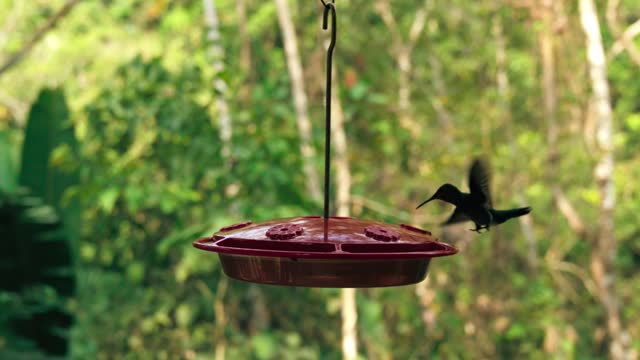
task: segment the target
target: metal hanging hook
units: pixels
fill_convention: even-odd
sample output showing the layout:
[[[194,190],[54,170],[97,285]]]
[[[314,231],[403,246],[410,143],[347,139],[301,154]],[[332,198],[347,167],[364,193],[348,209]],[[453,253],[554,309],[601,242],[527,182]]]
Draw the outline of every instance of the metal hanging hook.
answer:
[[[327,6],[327,4],[324,0],[320,0],[325,7]],[[335,0],[331,0],[331,3],[335,3]]]
[[[330,2],[326,2],[323,0],[320,1],[324,4],[323,23],[323,30],[327,30],[328,22],[328,15],[331,11],[332,18],[331,41],[328,50],[328,72],[327,76],[331,77],[330,76],[331,66],[331,60],[333,52],[336,42],[336,35],[337,31],[336,26],[336,11],[334,1]]]

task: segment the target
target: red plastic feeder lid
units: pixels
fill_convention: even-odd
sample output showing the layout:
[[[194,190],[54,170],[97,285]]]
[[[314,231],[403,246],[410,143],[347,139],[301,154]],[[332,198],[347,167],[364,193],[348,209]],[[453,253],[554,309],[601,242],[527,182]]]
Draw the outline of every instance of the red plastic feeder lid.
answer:
[[[404,224],[394,225],[346,217],[329,217],[327,239],[324,232],[325,220],[319,216],[304,216],[291,218],[270,220],[258,223],[246,222],[225,227],[208,238],[201,238],[193,243],[196,248],[219,253],[224,271],[228,276],[245,281],[272,284],[317,287],[371,287],[404,285],[419,282],[425,278],[431,257],[454,255],[457,251],[453,246],[440,242],[427,231]]]

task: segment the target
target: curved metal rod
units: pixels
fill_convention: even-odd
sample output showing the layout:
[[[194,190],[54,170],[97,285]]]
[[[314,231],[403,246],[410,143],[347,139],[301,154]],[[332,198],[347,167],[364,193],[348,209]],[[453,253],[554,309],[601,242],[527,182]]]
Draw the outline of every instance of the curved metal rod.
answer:
[[[334,3],[321,0],[324,6],[325,6],[323,16],[323,30],[327,30],[328,24],[328,15],[331,11],[331,39],[327,54],[326,85],[326,112],[325,116],[326,120],[325,139],[325,152],[324,207],[325,229],[325,241],[327,237],[327,232],[329,212],[330,183],[331,131],[331,108],[332,62],[332,57],[336,42],[336,35],[337,31],[336,22],[336,11]]]
[[[319,0],[322,2],[323,6],[325,6],[326,8],[327,4],[324,0]],[[335,0],[331,0],[331,3],[335,3]]]
[[[328,79],[330,79],[331,67],[331,61],[336,41],[337,28],[336,21],[336,11],[334,3],[326,3],[322,0],[321,0],[325,6],[323,17],[323,30],[327,30],[328,24],[328,15],[330,11],[332,16],[331,41],[328,50],[327,69],[327,73]]]

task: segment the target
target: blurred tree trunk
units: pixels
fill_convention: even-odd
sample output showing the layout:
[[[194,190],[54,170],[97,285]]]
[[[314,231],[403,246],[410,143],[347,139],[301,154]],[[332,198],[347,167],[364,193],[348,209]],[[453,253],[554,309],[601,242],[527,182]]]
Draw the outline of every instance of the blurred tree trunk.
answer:
[[[499,110],[501,114],[503,127],[506,131],[506,135],[509,143],[513,159],[517,158],[515,142],[513,131],[511,108],[511,93],[508,72],[507,48],[502,19],[499,13],[494,16],[492,27],[492,31],[496,44],[496,82],[498,97]],[[527,242],[527,259],[530,267],[534,272],[538,266],[537,241],[534,234],[533,224],[531,216],[523,216],[518,218],[522,232]],[[516,190],[516,198],[519,203],[526,203],[525,199],[521,192]]]
[[[304,172],[307,182],[307,190],[313,199],[319,201],[323,198],[319,183],[319,179],[313,163],[315,156],[315,152],[312,146],[312,129],[308,114],[307,103],[307,98],[304,85],[302,66],[298,49],[295,31],[287,0],[275,0],[280,28],[282,33],[288,70],[291,82],[291,88],[297,119],[297,123],[300,139],[300,149],[303,160]]]
[[[259,333],[268,328],[270,321],[270,315],[269,308],[266,303],[264,294],[261,288],[255,284],[251,283],[247,292],[247,295],[251,304],[251,315],[249,323],[249,333],[252,335]]]
[[[542,21],[542,27],[538,32],[538,41],[541,65],[543,105],[543,114],[547,122],[547,166],[545,175],[546,181],[550,184],[552,197],[556,208],[568,219],[573,218],[573,224],[581,223],[582,221],[565,194],[560,184],[558,165],[560,158],[558,150],[558,142],[559,134],[557,117],[558,109],[558,102],[556,80],[556,44],[555,33],[557,17],[562,15],[556,13],[557,8],[552,0],[541,0],[538,4],[538,9],[530,10],[534,18]],[[562,340],[557,324],[545,326],[544,349],[550,356],[561,357],[566,357],[565,348],[561,346]],[[545,257],[552,277],[562,283],[568,283],[562,276],[555,273],[562,261],[561,256],[557,254],[555,247],[551,246]],[[555,217],[552,217],[551,230],[556,227]],[[581,230],[575,233],[582,238],[586,233]],[[577,225],[574,230],[583,229],[582,225]],[[572,289],[570,285],[560,287],[567,289]],[[570,341],[571,337],[567,337],[563,341]]]
[[[422,34],[426,22],[427,10],[426,3],[415,12],[415,16],[410,28],[407,40],[404,40],[396,20],[393,15],[390,2],[389,0],[378,0],[374,6],[376,11],[383,21],[390,33],[392,41],[391,45],[390,52],[396,62],[398,73],[398,113],[401,126],[407,129],[414,138],[418,136],[421,130],[421,126],[416,122],[412,115],[411,98],[411,81],[412,67],[411,56],[416,43]]]
[[[539,39],[542,73],[542,86],[544,115],[547,120],[547,142],[548,148],[547,152],[548,170],[546,176],[548,181],[551,185],[552,196],[556,207],[568,221],[571,228],[580,238],[588,238],[588,231],[580,216],[571,203],[559,183],[557,177],[560,156],[557,149],[558,137],[557,110],[556,77],[554,34],[553,30],[556,26],[556,8],[553,0],[541,0],[540,8],[536,15],[542,18],[543,27],[539,34]]]
[[[436,296],[436,291],[429,286],[430,276],[427,276],[424,280],[417,284],[415,288],[415,293],[418,298],[422,311],[421,317],[426,329],[431,332],[435,328],[437,319],[437,314],[433,307],[433,303]]]
[[[247,25],[246,4],[245,0],[236,0],[236,12],[238,19],[238,36],[240,43],[239,65],[242,72],[243,85],[240,88],[238,92],[238,97],[245,102],[249,97],[250,93],[250,86],[247,84],[253,80],[253,73],[251,65],[252,61],[251,46],[251,41],[248,34]],[[246,102],[243,106],[249,106]]]
[[[346,134],[344,125],[345,117],[339,95],[339,90],[335,66],[332,75],[333,90],[332,91],[332,133],[335,157],[334,163],[336,170],[336,200],[337,216],[350,216],[349,210],[351,201],[350,197],[351,179],[351,173],[349,167],[349,159]]]
[[[212,338],[215,355],[214,360],[224,360],[226,352],[226,342],[225,329],[228,323],[226,313],[224,297],[225,297],[228,287],[228,278],[220,271],[220,276],[215,293],[211,291],[208,285],[201,281],[196,282],[196,286],[204,297],[212,304],[215,319],[214,332]]]
[[[216,331],[215,360],[224,360],[226,351],[226,338],[224,334],[227,322],[224,301],[224,297],[226,293],[228,285],[228,278],[224,275],[222,275],[219,280],[214,303],[214,310],[216,325]]]
[[[251,72],[251,44],[250,39],[248,35],[247,28],[246,5],[245,0],[236,0],[236,11],[238,18],[238,23],[239,39],[241,44],[240,49],[240,68],[245,74],[245,76],[249,76]]]
[[[228,162],[231,155],[232,122],[229,107],[226,97],[228,88],[226,83],[220,76],[224,71],[224,50],[221,41],[221,37],[219,29],[219,21],[215,5],[214,0],[203,0],[204,16],[207,29],[207,39],[209,42],[210,54],[212,61],[212,67],[216,77],[213,82],[213,86],[215,91],[217,109],[219,117],[220,137],[222,144],[222,157]]]
[[[336,200],[337,216],[350,216],[350,202],[351,174],[349,168],[347,141],[344,125],[345,119],[344,113],[340,99],[340,91],[337,78],[337,71],[334,65],[332,75],[332,135],[334,147],[335,158],[334,163],[336,170]],[[343,359],[354,360],[358,358],[357,341],[357,312],[356,289],[341,289],[342,340],[342,347]]]
[[[429,63],[431,68],[436,96],[432,97],[431,103],[436,113],[438,120],[444,131],[444,136],[449,137],[453,128],[453,123],[449,112],[445,105],[445,100],[447,97],[447,92],[442,69],[442,65],[439,59],[433,53],[429,57]]]
[[[341,305],[342,327],[342,347],[343,359],[348,360],[356,360],[358,356],[357,349],[357,317],[356,294],[356,289],[350,288],[341,289]]]
[[[219,29],[219,21],[214,0],[203,0],[203,13],[205,22],[207,29],[207,39],[209,43],[209,55],[212,61],[211,65],[214,71],[213,89],[219,118],[220,138],[222,145],[221,154],[226,164],[230,164],[231,156],[232,120],[231,118],[229,107],[226,97],[228,88],[226,83],[221,76],[225,69],[224,58],[224,49],[221,42],[221,35]],[[223,300],[226,293],[228,282],[226,277],[222,276],[218,282],[218,286],[214,300],[215,328],[215,333],[214,337],[215,345],[215,360],[224,360],[226,352],[226,338],[224,334],[224,330],[227,322],[224,302]]]
[[[553,4],[553,0],[542,0],[540,4],[541,10],[539,14],[542,18],[542,28],[539,32],[539,42],[541,61],[543,102],[544,116],[547,122],[547,147],[548,145],[547,157],[548,165],[546,175],[547,180],[551,185],[552,195],[555,203],[558,204],[560,200],[566,198],[562,189],[559,184],[558,173],[558,168],[559,156],[557,148],[558,137],[557,114],[557,106],[555,60],[553,29],[555,18]]]
[[[349,169],[346,137],[344,129],[344,115],[341,103],[339,99],[337,85],[333,85],[337,88],[333,92],[335,95],[332,108],[332,129],[335,147],[336,187],[336,196],[337,216],[349,216],[351,176]],[[353,360],[357,359],[357,316],[356,289],[342,289],[342,350],[344,359]],[[332,83],[336,84],[335,79]]]
[[[0,67],[0,75],[19,63],[32,49],[50,30],[54,29],[60,20],[70,13],[70,12],[79,2],[79,0],[69,0],[42,26],[35,31],[33,36],[17,51],[9,56],[9,57]]]
[[[554,20],[553,5],[553,0],[542,0],[542,16],[543,28],[540,32],[539,43],[542,62],[542,84],[544,116],[547,120],[547,137],[549,170],[547,175],[553,177],[557,172],[558,154],[557,145],[558,133],[556,116],[557,110],[557,101],[555,79],[555,70],[554,47],[553,34],[552,29]],[[550,181],[555,184],[555,181]]]
[[[430,51],[429,60],[430,71],[433,77],[433,85],[436,95],[431,97],[431,104],[435,111],[439,123],[443,130],[443,136],[448,143],[453,127],[453,122],[450,114],[445,105],[445,101],[448,96],[447,88],[444,77],[442,64],[435,51]],[[434,34],[438,25],[434,20],[430,20],[428,26],[428,31],[430,35]]]
[[[614,235],[614,223],[615,193],[613,178],[614,163],[613,120],[607,77],[607,69],[599,21],[593,0],[580,0],[579,5],[580,16],[586,42],[587,56],[592,92],[592,102],[596,120],[596,141],[598,148],[598,162],[594,170],[594,174],[600,194],[600,210],[596,239],[591,256],[591,271],[596,287],[599,298],[605,310],[608,333],[610,340],[609,350],[612,359],[630,359],[633,355],[630,348],[630,337],[623,327],[620,316],[620,311],[615,289],[613,265],[617,247]]]

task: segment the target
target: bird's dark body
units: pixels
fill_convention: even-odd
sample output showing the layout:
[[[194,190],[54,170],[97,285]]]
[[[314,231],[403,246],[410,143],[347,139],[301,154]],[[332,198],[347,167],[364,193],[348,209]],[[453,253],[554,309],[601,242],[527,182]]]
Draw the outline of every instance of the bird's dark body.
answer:
[[[463,200],[460,205],[457,206],[456,211],[466,214],[469,219],[473,220],[477,227],[484,227],[488,228],[488,226],[492,225],[492,216],[491,212],[481,205],[476,202],[470,194],[463,194]]]
[[[528,207],[506,210],[497,210],[492,208],[489,184],[488,174],[484,165],[480,160],[475,160],[470,168],[469,181],[470,193],[463,193],[458,188],[451,184],[445,184],[440,187],[433,196],[422,203],[416,208],[418,208],[431,201],[437,199],[450,203],[456,206],[455,210],[448,220],[442,225],[447,225],[467,221],[473,221],[477,227],[473,231],[480,232],[481,229],[488,229],[492,226],[501,224],[512,218],[521,216],[529,213],[532,209]]]

